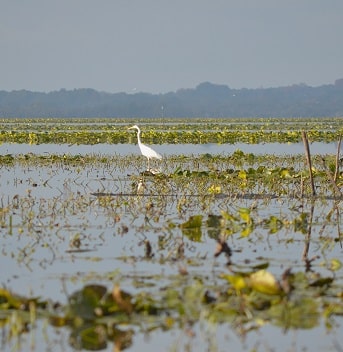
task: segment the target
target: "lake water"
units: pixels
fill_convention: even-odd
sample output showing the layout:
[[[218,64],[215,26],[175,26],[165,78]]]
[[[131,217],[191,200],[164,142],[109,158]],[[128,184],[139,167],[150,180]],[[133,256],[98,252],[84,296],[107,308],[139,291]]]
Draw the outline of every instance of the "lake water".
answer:
[[[234,213],[240,208],[254,209],[254,217],[261,220],[273,216],[292,220],[301,213],[309,213],[313,205],[313,216],[309,257],[318,257],[313,266],[314,271],[325,276],[333,275],[328,268],[331,259],[342,258],[343,251],[337,238],[337,225],[343,221],[340,214],[337,222],[326,221],[328,213],[338,205],[334,200],[312,202],[285,196],[274,199],[224,196],[212,199],[210,203],[195,197],[182,197],[194,190],[190,181],[180,184],[169,178],[164,186],[174,194],[168,197],[155,195],[162,181],[148,180],[148,197],[131,195],[145,160],[142,156],[138,165],[115,166],[98,163],[93,165],[48,165],[37,167],[26,165],[2,166],[0,170],[1,189],[0,193],[1,209],[9,208],[11,220],[6,212],[2,214],[0,267],[3,268],[0,275],[2,286],[25,296],[40,296],[50,300],[65,303],[71,293],[88,283],[102,283],[110,289],[117,280],[127,291],[138,292],[137,278],[146,284],[151,282],[151,290],[156,293],[168,286],[182,266],[186,267],[190,277],[199,277],[219,286],[224,284],[219,275],[228,273],[225,257],[213,258],[217,243],[212,229],[205,225],[206,216],[224,211]],[[322,322],[313,329],[291,329],[287,331],[268,323],[243,337],[227,324],[215,325],[204,319],[194,325],[191,332],[176,328],[166,332],[159,330],[144,333],[137,328],[130,351],[174,350],[183,351],[265,350],[290,351],[341,350],[336,346],[343,346],[341,334],[342,318],[337,316],[337,324],[329,331]],[[291,226],[271,235],[264,226],[258,226],[249,237],[242,237],[237,233],[227,239],[233,251],[232,259],[237,269],[270,262],[268,269],[278,278],[287,267],[292,267],[294,271],[306,271],[302,256],[308,242],[305,235]],[[246,153],[285,155],[304,154],[303,145],[270,143],[254,145],[241,144],[229,145],[156,145],[153,147],[166,157],[175,155],[230,154],[239,149]],[[28,154],[114,155],[123,156],[140,153],[137,145],[37,145],[3,144],[0,148],[0,154]],[[73,351],[68,344],[68,329],[54,329],[41,320],[32,333],[35,343],[33,350]],[[204,215],[204,222],[198,241],[186,235],[178,225],[197,213]],[[336,154],[336,144],[313,143],[310,150],[314,154]],[[31,335],[26,335],[21,349],[11,343],[2,345],[2,351],[19,350],[26,351]],[[144,258],[144,242],[148,238],[155,256],[152,260]],[[185,258],[175,261],[175,250],[182,242]],[[116,193],[112,200],[93,195],[98,192]],[[343,280],[342,270],[338,270],[336,280]],[[113,345],[109,344],[105,351],[114,351]],[[75,238],[80,240],[78,247],[73,246]],[[155,205],[151,210],[148,206],[152,201]],[[178,165],[169,165],[171,171]],[[47,334],[40,332],[46,328]]]
[[[159,153],[166,156],[185,154],[183,155],[216,154],[230,154],[239,149],[245,153],[264,154],[285,155],[304,154],[304,148],[303,143],[292,143],[286,144],[282,143],[248,144],[241,143],[231,144],[210,144],[174,144],[150,145]],[[106,144],[87,145],[45,144],[38,145],[14,144],[5,143],[0,146],[0,154],[21,154],[32,153],[45,155],[45,153],[52,154],[66,154],[77,155],[96,154],[111,155],[116,154],[121,155],[136,154],[140,153],[137,145],[127,144],[116,144],[112,145]],[[337,150],[337,143],[329,143],[315,142],[310,145],[311,154],[336,154]]]

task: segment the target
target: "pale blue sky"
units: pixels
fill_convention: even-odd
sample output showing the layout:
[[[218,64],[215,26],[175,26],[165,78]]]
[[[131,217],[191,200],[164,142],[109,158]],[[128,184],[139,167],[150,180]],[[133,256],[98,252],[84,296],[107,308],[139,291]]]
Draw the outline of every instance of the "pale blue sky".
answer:
[[[89,88],[110,92],[149,92],[154,93],[174,91],[180,88],[192,88],[204,81],[227,85],[232,88],[274,87],[302,83],[314,86],[333,83],[335,79],[343,78],[343,0],[124,0],[1,0],[0,13],[0,90],[27,89],[37,91],[49,91],[62,89]]]

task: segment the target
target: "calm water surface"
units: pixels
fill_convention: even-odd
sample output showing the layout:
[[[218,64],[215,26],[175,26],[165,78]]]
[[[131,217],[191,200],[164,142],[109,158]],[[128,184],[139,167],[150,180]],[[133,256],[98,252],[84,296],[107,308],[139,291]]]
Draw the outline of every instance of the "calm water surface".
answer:
[[[175,155],[196,155],[209,153],[210,154],[230,154],[237,150],[241,150],[245,153],[282,155],[300,154],[304,154],[304,147],[302,143],[291,143],[287,144],[279,143],[251,144],[238,143],[234,144],[174,144],[150,145],[157,151],[164,156]],[[0,146],[0,154],[24,154],[28,153],[43,154],[67,154],[76,155],[95,154],[114,155],[112,154],[125,155],[139,153],[138,145],[128,144],[116,144],[112,145],[106,144],[89,145],[43,144],[39,145],[13,144],[5,143]],[[337,150],[337,143],[329,143],[315,142],[310,145],[311,154],[336,154]]]
[[[121,285],[133,293],[137,289],[132,283],[132,277],[140,277],[148,282],[153,274],[160,279],[153,283],[152,290],[158,290],[169,283],[170,277],[178,274],[180,262],[168,260],[161,265],[159,259],[171,256],[170,247],[159,249],[159,235],[167,236],[169,231],[165,224],[172,219],[178,224],[194,214],[204,213],[205,218],[210,213],[219,214],[221,210],[231,211],[240,207],[256,207],[260,218],[274,216],[294,217],[294,208],[309,211],[309,204],[294,199],[280,198],[267,201],[263,200],[226,198],[214,200],[210,209],[204,210],[196,199],[181,217],[177,209],[179,199],[177,195],[167,201],[154,199],[161,211],[158,221],[151,218],[148,225],[144,214],[148,198],[117,196],[118,206],[115,211],[121,221],[114,220],[112,209],[102,205],[100,199],[92,194],[96,192],[131,193],[133,180],[127,175],[137,173],[135,166],[115,173],[109,167],[102,169],[91,165],[80,168],[76,166],[61,167],[54,165],[38,168],[19,166],[7,166],[0,169],[0,200],[3,208],[17,197],[25,202],[22,208],[14,209],[12,215],[13,229],[9,232],[7,225],[0,229],[1,239],[0,267],[4,268],[0,274],[1,284],[17,293],[28,296],[40,296],[53,301],[66,302],[69,294],[90,282],[100,282],[111,288],[114,279],[106,279],[107,275],[120,278]],[[148,334],[138,333],[134,336],[134,343],[127,351],[169,350],[173,347],[180,351],[187,350],[187,343],[193,351],[210,351],[241,350],[310,351],[335,350],[336,343],[343,347],[340,329],[343,320],[338,318],[339,325],[328,332],[322,324],[311,330],[295,330],[283,331],[277,327],[267,324],[256,332],[250,332],[244,340],[226,325],[216,326],[204,320],[194,326],[195,337],[188,336],[185,331],[176,329],[169,332],[156,331]],[[234,251],[233,258],[236,265],[245,266],[248,259],[251,265],[270,262],[269,270],[278,277],[288,266],[303,272],[302,254],[306,244],[305,235],[287,228],[271,236],[266,228],[259,227],[247,238],[233,236],[227,241]],[[216,244],[209,228],[201,227],[201,241],[195,242],[183,234],[178,226],[173,230],[170,244],[185,243],[185,266],[188,261],[196,263],[187,267],[191,275],[207,276],[211,280],[227,272],[224,258],[214,259]],[[293,154],[303,154],[303,144],[274,144],[254,145],[239,144],[231,145],[155,145],[155,149],[165,155],[229,154],[239,149],[246,153]],[[332,275],[325,267],[325,262],[333,258],[342,258],[343,250],[339,243],[329,242],[322,244],[321,235],[333,239],[337,233],[337,228],[331,224],[326,225],[324,234],[321,221],[335,205],[333,201],[315,203],[309,257],[318,255],[320,259],[314,270],[326,275]],[[137,145],[101,145],[87,146],[2,144],[0,150],[1,154],[25,154],[30,152],[38,154],[81,154],[126,155],[139,153]],[[49,350],[53,344],[54,351],[73,351],[67,342],[68,329],[56,330],[45,325],[49,338],[43,337],[40,329],[33,330],[35,350]],[[337,147],[333,144],[313,143],[310,150],[315,154],[335,154]],[[152,260],[144,260],[144,248],[141,244],[144,239],[149,239],[157,256]],[[76,236],[80,237],[82,251],[74,251],[70,242]],[[14,350],[14,346],[5,345],[4,351]],[[31,210],[23,215],[23,208]],[[114,346],[110,346],[105,351],[112,351]],[[26,351],[24,342],[22,351]],[[337,274],[342,279],[341,271]]]

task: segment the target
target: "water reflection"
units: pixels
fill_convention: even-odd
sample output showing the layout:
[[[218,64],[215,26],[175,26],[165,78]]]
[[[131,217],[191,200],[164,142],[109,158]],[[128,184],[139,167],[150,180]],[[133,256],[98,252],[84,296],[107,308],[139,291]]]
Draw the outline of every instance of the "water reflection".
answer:
[[[303,213],[301,214],[306,216],[302,218],[306,219],[305,223],[307,224],[307,229],[304,229],[305,235],[306,235],[304,247],[302,255],[302,259],[305,263],[306,271],[310,271],[311,270],[312,262],[320,257],[316,256],[309,258],[309,253],[311,238],[312,228],[313,216],[315,207],[315,203],[314,199],[311,203],[310,210],[309,214]]]

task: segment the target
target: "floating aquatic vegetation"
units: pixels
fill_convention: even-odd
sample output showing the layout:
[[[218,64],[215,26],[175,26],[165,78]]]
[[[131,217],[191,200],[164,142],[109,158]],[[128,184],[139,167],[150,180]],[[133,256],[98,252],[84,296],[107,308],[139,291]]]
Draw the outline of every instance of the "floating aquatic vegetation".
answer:
[[[0,293],[0,316],[4,348],[35,331],[41,322],[62,332],[68,331],[68,344],[75,349],[98,350],[132,348],[136,338],[151,333],[185,332],[192,337],[198,325],[208,324],[219,329],[221,325],[248,341],[250,332],[268,326],[299,330],[325,327],[331,331],[342,322],[342,225],[341,204],[342,172],[337,169],[336,155],[312,156],[312,173],[317,195],[312,195],[309,170],[304,155],[275,156],[271,154],[261,155],[237,150],[229,155],[204,154],[196,156],[176,155],[165,157],[159,174],[145,173],[143,159],[137,155],[122,156],[53,154],[0,154],[0,213],[1,259],[5,266],[16,271],[3,271]],[[302,128],[306,127],[311,140],[329,140],[341,133],[340,119],[287,120],[284,128],[275,120],[210,120],[209,125],[201,119],[189,121],[147,121],[144,139],[155,143],[189,141],[198,143],[230,141],[261,142],[277,138],[279,142],[300,140]],[[2,140],[18,143],[92,143],[127,141],[127,120],[114,121],[106,120],[33,120],[1,120]],[[137,192],[140,181],[145,187]]]

